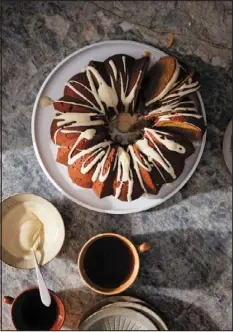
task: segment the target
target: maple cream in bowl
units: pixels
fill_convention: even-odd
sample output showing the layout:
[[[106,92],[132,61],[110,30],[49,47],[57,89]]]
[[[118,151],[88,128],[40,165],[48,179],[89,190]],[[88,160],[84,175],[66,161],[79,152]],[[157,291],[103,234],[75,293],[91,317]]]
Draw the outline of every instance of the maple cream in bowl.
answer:
[[[36,253],[37,258],[40,265],[44,265],[50,261],[59,253],[64,241],[65,233],[63,220],[57,209],[49,202],[43,198],[32,194],[18,194],[3,200],[2,205],[2,259],[4,263],[17,268],[28,269],[34,268],[34,261],[31,248],[33,247]]]

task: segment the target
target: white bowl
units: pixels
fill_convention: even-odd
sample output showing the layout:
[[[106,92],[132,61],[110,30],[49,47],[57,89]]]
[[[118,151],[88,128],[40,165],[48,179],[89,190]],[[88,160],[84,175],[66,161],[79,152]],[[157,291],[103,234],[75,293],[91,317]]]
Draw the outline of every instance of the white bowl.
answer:
[[[42,223],[43,225],[43,237],[36,253],[39,264],[44,265],[53,259],[59,252],[63,244],[65,236],[65,230],[63,220],[59,212],[52,204],[42,197],[26,193],[24,194],[16,194],[5,199],[2,203],[2,261],[7,264],[14,267],[24,269],[30,269],[34,268],[34,262],[32,252],[23,250],[19,242],[19,238],[17,229],[20,229],[21,224],[29,212],[33,212]]]

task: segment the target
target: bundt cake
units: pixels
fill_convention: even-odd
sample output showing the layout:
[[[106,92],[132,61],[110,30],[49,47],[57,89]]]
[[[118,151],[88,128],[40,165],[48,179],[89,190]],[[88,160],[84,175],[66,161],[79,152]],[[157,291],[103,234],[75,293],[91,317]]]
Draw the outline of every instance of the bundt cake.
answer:
[[[145,193],[157,194],[163,184],[170,183],[176,180],[183,171],[186,159],[195,151],[192,140],[200,140],[205,130],[205,124],[202,116],[189,96],[198,90],[200,86],[194,72],[188,70],[184,65],[180,65],[174,57],[168,56],[162,58],[148,70],[150,58],[146,56],[136,59],[124,54],[118,54],[110,57],[103,62],[91,61],[82,71],[71,78],[65,85],[63,97],[53,103],[55,112],[51,127],[51,140],[59,147],[56,161],[67,166],[69,175],[73,183],[84,188],[92,188],[96,194],[100,198],[112,195],[123,201],[130,201],[138,198]]]

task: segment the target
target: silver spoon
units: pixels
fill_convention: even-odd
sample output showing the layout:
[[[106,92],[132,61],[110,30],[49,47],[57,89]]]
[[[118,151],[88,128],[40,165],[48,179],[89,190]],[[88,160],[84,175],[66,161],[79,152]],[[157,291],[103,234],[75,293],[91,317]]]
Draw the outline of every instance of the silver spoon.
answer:
[[[34,258],[36,272],[37,276],[37,280],[39,288],[40,295],[42,303],[46,306],[49,307],[51,303],[51,297],[49,292],[42,275],[40,271],[40,269],[37,260],[34,248],[32,248],[32,250]]]
[[[35,251],[38,247],[40,243],[40,235],[42,227],[42,223],[40,222],[41,225],[36,231],[33,235],[32,241],[31,248],[30,248],[33,254],[34,258],[35,267],[37,276],[37,281],[39,288],[40,295],[42,303],[46,306],[49,307],[51,303],[51,297],[40,270],[37,259]],[[28,220],[27,223],[28,225],[30,222],[35,223],[35,220]]]

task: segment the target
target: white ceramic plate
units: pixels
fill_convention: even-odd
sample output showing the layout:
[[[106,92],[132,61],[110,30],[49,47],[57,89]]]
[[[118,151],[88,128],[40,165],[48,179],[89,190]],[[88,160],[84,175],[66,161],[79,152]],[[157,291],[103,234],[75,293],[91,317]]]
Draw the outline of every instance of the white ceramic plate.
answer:
[[[17,248],[21,248],[19,244],[13,246],[10,242],[14,241],[18,242],[18,236],[17,232],[14,240],[14,234],[12,227],[16,229],[20,228],[23,216],[27,211],[34,211],[36,209],[36,215],[42,223],[44,228],[43,237],[43,246],[41,243],[36,252],[37,258],[40,265],[44,265],[53,259],[59,252],[63,244],[65,236],[65,232],[63,220],[57,209],[49,202],[43,198],[32,194],[17,194],[3,200],[2,205],[2,261],[7,264],[14,267],[24,269],[31,269],[35,267],[34,263],[33,254],[29,251],[22,251]]]
[[[179,178],[171,184],[167,184],[162,187],[157,196],[145,194],[137,200],[130,202],[122,202],[113,197],[107,197],[103,199],[99,199],[95,194],[92,189],[85,189],[73,184],[68,175],[67,167],[56,162],[57,147],[53,143],[50,138],[50,127],[53,116],[52,112],[53,106],[44,108],[40,106],[39,101],[42,96],[48,96],[55,100],[59,99],[63,94],[64,85],[72,76],[80,71],[90,60],[103,61],[108,57],[114,54],[120,53],[124,53],[137,58],[141,57],[144,51],[149,51],[151,54],[151,63],[158,61],[158,59],[166,55],[165,53],[153,47],[141,43],[130,41],[104,41],[83,48],[75,52],[66,58],[55,67],[44,82],[38,94],[34,105],[32,119],[32,136],[33,144],[37,158],[43,170],[46,175],[56,188],[69,198],[78,204],[95,211],[116,214],[124,214],[137,212],[149,209],[160,204],[172,196],[184,186],[194,172],[200,160],[204,148],[206,137],[206,133],[201,142],[196,149],[195,153],[186,160],[186,164],[183,172]],[[206,121],[205,108],[200,93],[196,93],[199,100],[205,121]]]
[[[140,311],[144,312],[145,315],[149,315],[149,317],[158,328],[158,330],[168,330],[167,326],[166,325],[160,317],[156,314],[151,306],[147,303],[137,298],[130,296],[112,296],[98,302],[93,306],[86,312],[85,312],[80,321],[80,325],[90,316],[96,312],[110,305],[116,306],[133,308]]]
[[[125,301],[137,303],[141,303],[144,302],[136,298],[129,296],[111,296],[99,301],[96,303],[84,313],[80,320],[79,325],[81,325],[83,321],[84,321],[90,316],[101,309],[103,307],[109,304],[113,304],[113,303]]]
[[[124,302],[117,302],[110,304],[107,305],[101,308],[101,310],[105,309],[106,308],[126,308],[133,309],[139,312],[140,312],[150,319],[156,326],[158,329],[159,330],[168,330],[167,326],[165,324],[157,314],[151,309],[142,304],[144,303],[142,302],[135,303],[126,301]]]
[[[138,312],[131,309],[114,307],[115,308],[107,308],[99,311],[88,317],[82,324],[79,328],[79,330],[86,331],[86,330],[99,331],[122,331],[127,330],[125,331],[136,330],[134,331],[144,330],[142,331],[148,330],[150,331],[157,330],[156,326],[152,322],[152,321],[142,314]]]

